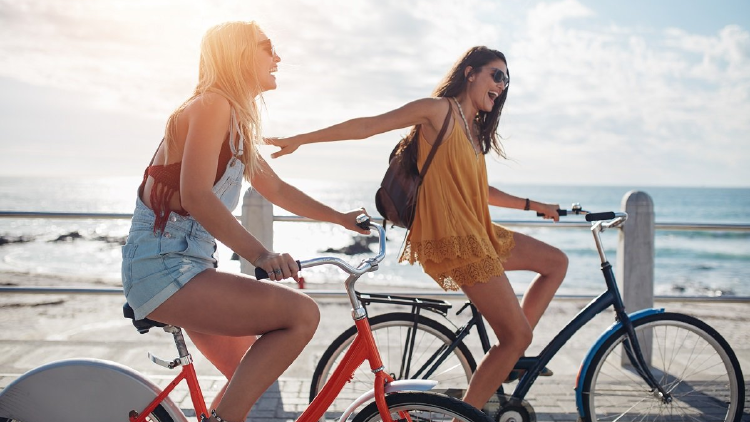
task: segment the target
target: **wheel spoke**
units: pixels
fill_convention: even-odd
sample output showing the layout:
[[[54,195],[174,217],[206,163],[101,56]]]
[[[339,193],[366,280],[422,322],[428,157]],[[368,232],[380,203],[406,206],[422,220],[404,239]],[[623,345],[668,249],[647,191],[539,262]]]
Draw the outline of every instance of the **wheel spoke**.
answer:
[[[592,421],[732,421],[744,403],[744,383],[740,377],[739,365],[734,354],[723,339],[717,333],[694,318],[679,314],[665,314],[653,315],[633,322],[641,347],[653,346],[651,350],[644,350],[644,356],[651,356],[651,362],[648,368],[671,398],[671,403],[663,399],[657,391],[653,391],[629,363],[622,353],[623,342],[627,339],[622,330],[604,342],[592,361],[589,372],[585,375],[583,390],[587,417]]]

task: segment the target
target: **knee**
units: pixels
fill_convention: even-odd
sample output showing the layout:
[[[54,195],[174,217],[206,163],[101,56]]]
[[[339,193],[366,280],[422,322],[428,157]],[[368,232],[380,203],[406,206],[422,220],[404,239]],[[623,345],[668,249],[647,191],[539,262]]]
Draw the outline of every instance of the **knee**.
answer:
[[[560,272],[564,275],[566,274],[568,267],[569,263],[569,259],[565,253],[558,249],[557,254],[558,268],[560,268]]]
[[[311,298],[305,296],[299,305],[295,307],[296,311],[298,314],[296,320],[301,331],[302,331],[311,339],[316,331],[320,321],[320,311],[316,302]]]
[[[561,281],[564,276],[566,275],[569,263],[569,260],[566,254],[562,251],[560,249],[554,248],[553,252],[550,256],[548,271],[548,274],[557,274]]]
[[[525,325],[524,327],[518,330],[517,336],[517,345],[522,352],[526,350],[531,344],[533,340],[533,330],[529,325]]]
[[[522,326],[517,328],[503,338],[502,342],[507,347],[520,356],[531,344],[533,340],[533,332],[531,328],[528,324]]]

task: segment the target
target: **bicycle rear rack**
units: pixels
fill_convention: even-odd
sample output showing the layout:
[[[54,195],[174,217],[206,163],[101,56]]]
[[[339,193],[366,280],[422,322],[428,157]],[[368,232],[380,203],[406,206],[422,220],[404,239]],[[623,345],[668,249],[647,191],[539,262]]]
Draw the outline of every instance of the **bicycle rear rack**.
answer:
[[[448,310],[452,308],[452,304],[444,300],[417,297],[370,293],[363,293],[356,291],[356,295],[362,304],[366,306],[372,303],[379,303],[393,305],[410,306],[413,308],[424,309],[441,315],[445,317],[448,313]]]

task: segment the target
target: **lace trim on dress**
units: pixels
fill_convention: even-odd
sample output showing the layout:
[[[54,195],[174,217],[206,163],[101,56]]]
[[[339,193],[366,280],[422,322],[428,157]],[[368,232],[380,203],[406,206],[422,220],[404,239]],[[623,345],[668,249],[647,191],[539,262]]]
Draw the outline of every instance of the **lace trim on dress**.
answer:
[[[455,291],[460,289],[460,286],[471,286],[477,283],[486,283],[491,277],[500,275],[504,273],[504,268],[499,257],[486,256],[484,259],[459,267],[450,270],[436,275],[436,282],[445,290],[450,290]]]
[[[513,233],[500,227],[493,227],[501,249],[497,250],[487,238],[479,238],[475,235],[453,236],[440,239],[417,242],[413,242],[407,239],[404,250],[398,261],[410,263],[432,261],[437,263],[454,259],[468,260],[472,258],[481,258],[480,260],[464,265],[459,265],[438,274],[431,274],[444,290],[458,290],[460,285],[472,285],[478,282],[487,282],[490,277],[500,275],[505,271],[502,263],[509,257],[514,246]]]

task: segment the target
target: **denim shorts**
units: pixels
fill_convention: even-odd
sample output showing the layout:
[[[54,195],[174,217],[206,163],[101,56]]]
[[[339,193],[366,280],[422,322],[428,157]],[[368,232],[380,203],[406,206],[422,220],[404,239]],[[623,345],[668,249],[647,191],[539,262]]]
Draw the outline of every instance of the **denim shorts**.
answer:
[[[154,232],[154,213],[138,198],[129,234],[126,243],[122,248],[122,278],[124,291],[127,301],[134,310],[136,319],[143,319],[198,274],[209,268],[217,268],[217,261],[214,257],[216,246],[215,238],[211,235],[192,217],[171,213],[164,231]]]

